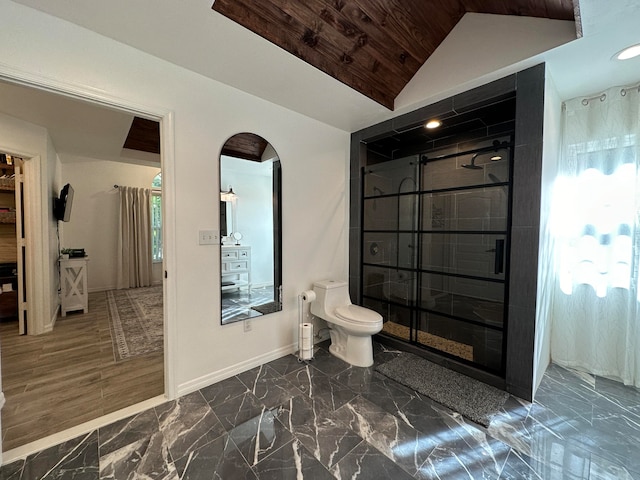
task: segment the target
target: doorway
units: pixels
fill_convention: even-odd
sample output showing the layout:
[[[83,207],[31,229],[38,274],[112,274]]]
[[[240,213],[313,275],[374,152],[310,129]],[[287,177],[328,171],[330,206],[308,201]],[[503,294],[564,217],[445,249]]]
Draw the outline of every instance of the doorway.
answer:
[[[64,318],[59,314],[53,315],[33,301],[34,317],[41,310],[46,333],[29,337],[9,338],[3,327],[0,339],[2,346],[2,383],[7,401],[2,411],[3,436],[6,440],[6,430],[11,427],[11,422],[5,422],[5,415],[14,414],[22,423],[13,423],[18,443],[4,442],[3,451],[123,408],[130,407],[143,400],[168,393],[170,388],[165,381],[167,375],[167,282],[161,279],[167,258],[166,250],[173,237],[166,220],[167,209],[163,209],[163,253],[159,269],[161,305],[161,353],[144,367],[133,361],[118,362],[114,360],[108,316],[108,308],[104,288],[110,286],[103,282],[89,291],[89,312],[78,311],[67,314]],[[40,106],[78,117],[85,126],[90,123],[91,116],[105,114],[108,119],[106,124],[112,127],[115,118],[129,117],[129,124],[137,112],[123,111],[127,107],[115,104],[105,106],[70,97],[42,91],[19,85],[1,84],[0,89],[9,88],[12,102],[3,102],[0,120],[18,125],[29,123],[29,114],[39,122],[33,131],[49,131],[45,134],[55,138],[54,127],[46,130],[46,112],[33,111]],[[56,223],[52,215],[52,200],[68,178],[69,168],[79,168],[83,154],[77,150],[73,154],[58,147],[56,156],[71,158],[70,163],[47,165],[48,170],[40,171],[49,191],[37,192],[41,202],[35,209],[49,230],[40,235],[39,241],[50,254],[51,262],[33,260],[27,247],[27,256],[32,264],[57,264],[58,251],[63,247],[88,247],[85,243],[72,245],[74,236],[68,231],[56,239]],[[95,412],[91,414],[76,408],[74,413],[73,400],[92,406],[92,393],[88,393],[88,388],[95,388],[102,383],[102,388],[111,389],[113,394],[109,410],[94,407]],[[102,208],[118,195],[113,183],[123,183],[110,181],[110,185],[85,196],[85,200],[95,198]],[[100,258],[113,258],[111,251],[107,254],[95,247],[88,250],[90,276],[100,272]],[[53,415],[42,416],[44,406],[70,410],[72,419],[54,426]],[[41,294],[49,298],[54,308],[57,308],[57,283],[59,279],[56,271],[51,275],[40,275],[49,279],[52,292],[42,289]],[[10,397],[21,389],[20,381],[31,384],[24,391],[37,392],[38,398],[14,400]],[[56,355],[64,351],[67,374],[57,369]],[[129,163],[137,168],[142,168],[150,155],[140,155]],[[63,386],[71,397],[61,401],[54,388]],[[120,163],[111,155],[103,160],[116,171]],[[140,396],[135,394],[136,386],[146,381],[149,388]],[[76,227],[86,230],[93,229],[81,218],[76,217]],[[21,94],[30,99],[28,108],[19,111]],[[35,147],[21,144],[11,151],[35,151]],[[110,357],[112,368],[107,372],[99,363]],[[76,200],[72,218],[82,210],[78,198],[76,189]],[[171,187],[171,168],[164,176],[164,185]],[[148,186],[160,167],[159,153]],[[76,185],[90,184],[92,180],[90,176],[84,176]],[[21,433],[29,430],[36,433],[36,437],[26,437]],[[2,146],[11,145],[12,138],[2,138]],[[96,160],[95,152],[85,154],[84,158]],[[98,218],[106,212],[102,210],[93,216]],[[138,378],[132,379],[131,372],[136,372]],[[115,393],[119,389],[128,395]],[[116,152],[123,151],[121,143]],[[36,375],[27,378],[26,372]],[[79,132],[75,137],[83,139]],[[71,330],[75,336],[68,335]],[[75,92],[83,96],[84,92]]]

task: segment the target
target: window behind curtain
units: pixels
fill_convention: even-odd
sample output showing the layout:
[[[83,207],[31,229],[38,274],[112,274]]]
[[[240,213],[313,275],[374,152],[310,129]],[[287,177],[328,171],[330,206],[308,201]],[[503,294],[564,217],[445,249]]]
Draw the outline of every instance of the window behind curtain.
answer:
[[[152,242],[152,262],[161,262],[162,260],[163,245],[162,240],[162,205],[161,188],[162,184],[161,173],[158,173],[152,182],[151,214]]]

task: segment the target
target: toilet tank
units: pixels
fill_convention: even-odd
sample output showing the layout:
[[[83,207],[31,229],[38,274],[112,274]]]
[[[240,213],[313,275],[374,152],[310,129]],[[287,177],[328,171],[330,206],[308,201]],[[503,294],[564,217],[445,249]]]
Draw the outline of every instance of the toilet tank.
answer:
[[[311,313],[322,318],[326,312],[332,313],[337,307],[351,304],[348,289],[348,283],[344,281],[325,280],[314,283],[314,291],[316,294],[316,300],[311,303]]]

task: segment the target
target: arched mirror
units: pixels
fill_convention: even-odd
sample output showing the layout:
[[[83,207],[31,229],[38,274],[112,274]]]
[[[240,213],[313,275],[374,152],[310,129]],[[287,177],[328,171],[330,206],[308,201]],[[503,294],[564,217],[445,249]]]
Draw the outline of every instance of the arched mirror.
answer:
[[[221,320],[223,325],[234,322],[248,320],[281,310],[282,269],[281,218],[281,169],[280,160],[274,148],[263,137],[250,133],[240,133],[229,138],[223,147],[220,159],[221,294]]]

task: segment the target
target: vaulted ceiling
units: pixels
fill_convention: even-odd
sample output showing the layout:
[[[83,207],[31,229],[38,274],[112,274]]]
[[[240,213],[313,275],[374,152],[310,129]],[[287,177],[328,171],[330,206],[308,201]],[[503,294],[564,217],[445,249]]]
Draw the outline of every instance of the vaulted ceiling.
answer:
[[[525,16],[562,20],[574,20],[573,0],[297,0],[214,0],[213,9],[389,109],[393,109],[394,99],[467,12]]]

